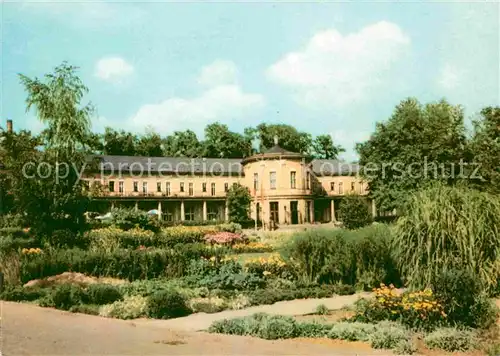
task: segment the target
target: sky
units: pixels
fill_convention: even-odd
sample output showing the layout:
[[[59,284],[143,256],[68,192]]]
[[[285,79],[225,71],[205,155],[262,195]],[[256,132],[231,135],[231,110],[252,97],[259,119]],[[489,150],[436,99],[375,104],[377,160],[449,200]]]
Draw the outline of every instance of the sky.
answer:
[[[484,106],[500,105],[499,72],[499,3],[488,1],[464,2],[427,2],[421,1],[269,2],[189,2],[19,1],[5,0],[1,4],[1,127],[6,119],[12,119],[16,129],[28,129],[38,133],[43,127],[34,111],[26,112],[26,93],[19,81],[19,73],[39,78],[64,61],[79,67],[79,75],[90,90],[84,102],[90,101],[97,107],[92,130],[102,132],[106,126],[133,131],[139,134],[152,130],[165,135],[177,130],[191,129],[201,137],[206,124],[218,121],[228,125],[231,130],[242,132],[243,128],[261,123],[285,123],[314,135],[327,134],[346,149],[344,159],[356,159],[354,143],[366,140],[374,130],[375,123],[387,120],[398,103],[408,97],[415,97],[423,103],[445,99],[464,107],[468,119],[473,118]]]

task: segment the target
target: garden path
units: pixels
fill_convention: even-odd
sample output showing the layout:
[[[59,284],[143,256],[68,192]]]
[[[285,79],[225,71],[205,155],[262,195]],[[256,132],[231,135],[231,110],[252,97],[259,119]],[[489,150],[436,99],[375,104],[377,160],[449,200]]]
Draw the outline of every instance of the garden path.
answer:
[[[368,292],[363,292],[352,295],[338,296],[334,296],[329,298],[307,299],[300,299],[280,302],[270,305],[264,305],[251,307],[239,310],[228,310],[217,313],[208,314],[202,313],[192,314],[186,317],[168,320],[153,320],[145,319],[135,320],[138,322],[156,323],[160,326],[177,330],[190,331],[195,331],[206,330],[213,322],[219,320],[248,316],[261,312],[271,314],[287,315],[291,316],[309,314],[314,312],[318,305],[323,304],[330,310],[334,310],[341,309],[342,307],[351,305],[362,297],[367,297],[372,294]]]
[[[180,319],[168,321],[140,320],[127,321],[81,314],[75,314],[28,304],[21,304],[9,302],[1,302],[2,311],[0,348],[2,356],[32,355],[317,355],[344,356],[393,355],[387,351],[372,350],[367,344],[338,342],[326,339],[285,340],[271,341],[249,337],[209,334],[201,332],[182,331],[171,327]],[[304,305],[300,305],[301,310],[308,310]]]

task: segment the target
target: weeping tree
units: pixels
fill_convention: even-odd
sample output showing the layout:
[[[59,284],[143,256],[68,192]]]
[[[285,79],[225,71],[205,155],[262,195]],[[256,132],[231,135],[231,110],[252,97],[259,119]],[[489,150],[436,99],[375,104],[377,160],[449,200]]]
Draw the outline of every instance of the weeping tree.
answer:
[[[56,230],[69,230],[73,232],[81,231],[85,225],[84,213],[87,209],[88,199],[82,188],[79,174],[86,163],[87,144],[91,135],[90,128],[91,119],[94,109],[91,103],[82,105],[82,100],[88,89],[77,75],[77,67],[64,63],[54,69],[54,73],[46,74],[43,79],[33,78],[20,74],[20,80],[27,94],[26,103],[26,111],[34,110],[38,118],[47,128],[42,134],[44,147],[30,162],[17,172],[14,189],[17,208],[25,214],[33,230],[40,236],[49,235]]]
[[[393,241],[393,249],[402,272],[411,287],[422,288],[430,285],[443,270],[459,269],[468,271],[477,277],[482,283],[484,288],[491,291],[496,287],[500,276],[500,199],[496,196],[465,188],[436,185],[412,195],[405,207],[402,217],[398,220]]]

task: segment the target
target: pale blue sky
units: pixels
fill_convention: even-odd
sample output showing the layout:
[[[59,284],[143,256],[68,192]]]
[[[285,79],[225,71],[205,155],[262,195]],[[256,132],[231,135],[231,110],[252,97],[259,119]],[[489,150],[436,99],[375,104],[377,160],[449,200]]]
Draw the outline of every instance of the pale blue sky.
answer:
[[[212,3],[82,2],[35,2],[2,2],[2,127],[6,118],[13,119],[16,127],[39,131],[41,127],[34,114],[25,112],[25,93],[19,83],[17,72],[32,76],[42,76],[64,60],[80,67],[80,75],[90,90],[89,99],[97,106],[98,112],[93,123],[94,129],[100,131],[107,125],[142,133],[148,125],[163,134],[189,128],[200,134],[207,123],[219,120],[235,131],[263,122],[283,122],[314,134],[328,133],[348,150],[344,158],[353,158],[353,143],[366,139],[373,130],[375,122],[387,119],[398,102],[409,95],[424,102],[446,98],[453,103],[465,106],[468,117],[473,115],[485,105],[499,105],[499,6],[498,2],[440,3],[410,2],[341,2],[333,3],[265,2]]]

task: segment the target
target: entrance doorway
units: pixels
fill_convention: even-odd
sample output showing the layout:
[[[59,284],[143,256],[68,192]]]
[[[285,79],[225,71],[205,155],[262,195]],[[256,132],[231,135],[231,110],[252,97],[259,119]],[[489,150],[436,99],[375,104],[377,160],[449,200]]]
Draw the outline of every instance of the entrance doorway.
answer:
[[[279,223],[279,203],[277,202],[270,202],[270,220],[276,223]]]
[[[298,224],[298,201],[291,201],[290,204],[291,220],[291,224]]]

